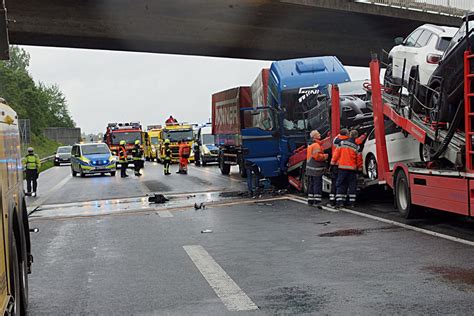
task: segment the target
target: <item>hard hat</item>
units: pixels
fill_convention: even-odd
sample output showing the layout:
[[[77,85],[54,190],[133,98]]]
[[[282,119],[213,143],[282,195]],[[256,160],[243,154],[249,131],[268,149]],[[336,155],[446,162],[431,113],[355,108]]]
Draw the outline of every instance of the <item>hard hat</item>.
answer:
[[[165,139],[165,143],[164,141],[165,144],[170,144],[170,140],[169,139]]]
[[[125,140],[121,140],[119,144],[121,145],[125,145],[126,143],[126,141]]]
[[[29,152],[33,152],[34,150],[34,148],[32,147],[28,147],[27,151]]]
[[[139,140],[135,140],[135,144],[140,144],[140,141]]]

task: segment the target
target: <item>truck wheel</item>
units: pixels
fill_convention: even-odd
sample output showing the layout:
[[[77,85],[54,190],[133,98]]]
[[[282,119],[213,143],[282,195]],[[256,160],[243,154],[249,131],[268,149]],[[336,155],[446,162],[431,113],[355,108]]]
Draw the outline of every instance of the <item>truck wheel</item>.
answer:
[[[224,159],[222,157],[219,161],[219,167],[221,171],[221,172],[223,175],[227,175],[231,172],[230,171],[231,166],[227,164],[224,163]]]
[[[396,175],[395,190],[395,200],[397,208],[402,216],[407,219],[414,218],[419,214],[419,208],[411,203],[411,196],[410,189],[407,176],[406,176],[404,170],[400,170]]]
[[[11,256],[10,257],[11,261],[10,266],[10,283],[12,288],[11,292],[12,292],[14,300],[14,304],[11,315],[23,315],[25,311],[22,310],[21,297],[20,268],[19,263],[18,252],[16,242],[16,238],[12,232],[12,239],[11,243],[10,252]]]
[[[247,178],[247,170],[246,170],[243,162],[242,161],[239,165],[239,173],[242,178]]]

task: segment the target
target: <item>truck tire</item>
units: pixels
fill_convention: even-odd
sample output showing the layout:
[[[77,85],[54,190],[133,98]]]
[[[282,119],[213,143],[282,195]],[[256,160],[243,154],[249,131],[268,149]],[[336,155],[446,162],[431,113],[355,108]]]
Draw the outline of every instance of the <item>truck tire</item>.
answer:
[[[223,157],[220,157],[219,160],[219,167],[223,175],[229,175],[231,167],[230,165],[224,163],[224,161]]]
[[[14,299],[14,303],[11,315],[24,315],[26,311],[22,311],[21,296],[20,269],[18,251],[15,237],[13,233],[11,234],[12,240],[10,246],[11,261],[10,266],[10,282],[12,289],[11,291],[13,295]]]
[[[247,178],[247,168],[246,170],[244,162],[241,161],[239,164],[239,173],[242,178]]]
[[[395,203],[399,211],[401,216],[407,219],[416,218],[419,214],[419,207],[411,203],[411,194],[408,179],[403,170],[399,170],[396,175],[395,186]]]

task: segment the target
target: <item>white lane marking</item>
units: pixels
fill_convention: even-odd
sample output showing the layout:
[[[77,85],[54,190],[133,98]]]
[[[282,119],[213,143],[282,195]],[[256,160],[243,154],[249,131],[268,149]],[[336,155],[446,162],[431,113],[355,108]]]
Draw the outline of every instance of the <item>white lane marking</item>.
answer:
[[[216,294],[222,301],[229,311],[244,311],[257,310],[258,306],[250,299],[209,254],[201,245],[186,245],[182,246],[195,265],[209,284]]]
[[[167,218],[172,217],[173,217],[172,213],[171,212],[166,210],[161,210],[163,211],[157,211],[157,214],[161,217]]]
[[[413,226],[386,219],[371,215],[352,210],[344,208],[341,208],[342,211],[352,214],[360,216],[379,221],[385,223],[400,227],[414,231],[441,238],[452,241],[471,246],[474,246],[474,242],[455,237],[444,234]]]
[[[300,197],[294,196],[290,196],[292,197],[288,197],[287,199],[292,201],[307,205],[307,199],[305,199]],[[320,208],[325,210],[328,211],[333,212],[335,213],[340,211],[334,208],[322,205],[319,205]]]
[[[41,195],[35,202],[30,205],[30,207],[34,207],[42,205],[49,197],[50,194],[60,187],[65,185],[71,178],[70,176],[67,176],[59,182],[49,190]]]

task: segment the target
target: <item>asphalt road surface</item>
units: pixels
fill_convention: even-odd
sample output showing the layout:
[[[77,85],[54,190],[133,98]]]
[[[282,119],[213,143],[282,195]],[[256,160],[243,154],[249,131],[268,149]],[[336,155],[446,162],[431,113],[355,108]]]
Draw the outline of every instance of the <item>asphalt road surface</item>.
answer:
[[[246,189],[238,175],[221,176],[216,167],[191,168],[189,176],[173,175],[165,178],[159,165],[147,164],[142,178],[97,177],[71,178],[68,166],[52,169],[41,176],[39,197],[30,200],[31,226],[40,228],[40,233],[31,235],[35,260],[30,278],[30,315],[45,315],[95,314],[104,315],[190,315],[359,314],[471,314],[474,289],[474,247],[470,244],[473,230],[471,221],[461,218],[430,214],[429,219],[408,222],[400,220],[390,203],[390,196],[371,192],[355,211],[309,208],[301,197],[292,195],[272,196],[251,199],[230,193]],[[145,194],[160,191],[170,200],[164,204],[149,204]],[[202,202],[206,207],[196,210],[193,205]]]

